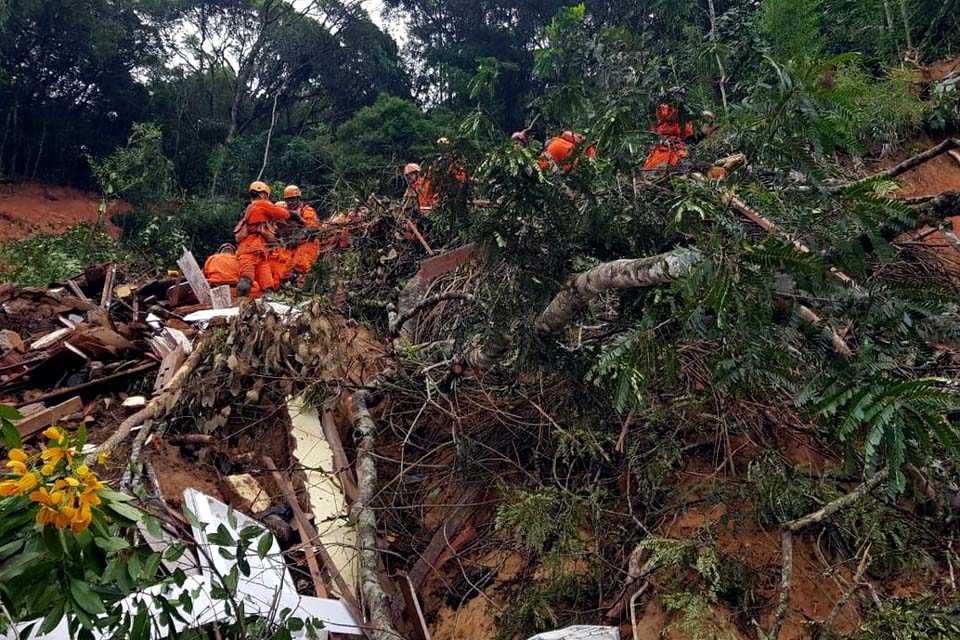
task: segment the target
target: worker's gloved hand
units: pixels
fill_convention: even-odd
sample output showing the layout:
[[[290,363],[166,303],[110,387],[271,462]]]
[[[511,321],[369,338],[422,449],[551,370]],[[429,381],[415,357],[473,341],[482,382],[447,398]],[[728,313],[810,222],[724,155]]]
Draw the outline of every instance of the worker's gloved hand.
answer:
[[[302,225],[303,224],[303,220],[299,213],[295,211],[291,211],[290,214],[290,220]]]
[[[294,286],[297,286],[302,275],[302,273],[295,269],[291,273],[291,275],[289,279],[289,283]]]
[[[245,276],[240,278],[237,287],[237,293],[238,297],[247,297],[251,294],[252,288],[252,280],[248,277]]]

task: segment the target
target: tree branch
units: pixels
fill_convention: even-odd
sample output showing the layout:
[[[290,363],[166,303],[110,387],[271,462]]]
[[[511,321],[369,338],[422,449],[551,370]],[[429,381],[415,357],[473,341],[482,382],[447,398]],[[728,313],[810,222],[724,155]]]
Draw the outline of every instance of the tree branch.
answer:
[[[389,332],[390,339],[394,339],[399,336],[404,325],[410,320],[424,311],[433,307],[442,302],[452,300],[458,300],[466,302],[472,302],[476,299],[473,295],[460,292],[448,292],[432,296],[421,301],[412,308],[398,316],[391,324]]]
[[[819,510],[801,518],[789,522],[783,525],[782,532],[782,566],[779,601],[773,626],[766,640],[778,640],[789,606],[793,553],[793,540],[792,535],[808,527],[821,523],[838,511],[848,508],[863,499],[889,476],[889,469],[883,469],[851,492],[829,503]]]
[[[850,188],[864,184],[873,180],[885,178],[894,178],[928,161],[953,149],[960,148],[960,139],[952,138],[944,141],[937,145],[898,164],[891,168],[863,178],[831,186],[828,191],[835,194]]]
[[[638,287],[645,287],[668,284],[688,272],[691,267],[702,259],[701,254],[695,249],[681,248],[662,254],[645,258],[619,260],[602,264],[588,271],[574,276],[568,281],[534,323],[536,332],[543,337],[558,336],[568,323],[581,314],[595,297],[605,290]]]

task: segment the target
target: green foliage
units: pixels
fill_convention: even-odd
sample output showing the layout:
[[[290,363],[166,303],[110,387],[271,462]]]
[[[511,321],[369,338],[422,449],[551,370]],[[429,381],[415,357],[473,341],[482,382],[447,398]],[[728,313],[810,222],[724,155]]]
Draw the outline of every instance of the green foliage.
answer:
[[[750,463],[748,479],[752,484],[757,521],[761,527],[771,529],[778,528],[787,523],[816,511],[821,506],[820,499],[824,492],[823,488],[815,481],[798,473],[794,468],[786,465],[772,456],[764,456]]]
[[[551,486],[527,491],[520,489],[508,491],[503,504],[498,509],[496,520],[496,529],[509,533],[524,552],[541,555],[550,547],[568,549],[579,542],[579,530],[583,523],[583,504]]]
[[[831,433],[840,443],[851,446],[862,437],[867,474],[872,474],[881,467],[887,467],[891,473],[891,489],[901,492],[907,483],[903,468],[906,463],[919,461],[934,448],[934,439],[948,452],[957,452],[960,441],[956,426],[945,417],[957,403],[957,391],[948,380],[933,378],[904,379],[886,372],[889,365],[879,364],[867,367],[862,378],[853,378],[848,375],[828,376],[810,385],[798,399],[798,404],[829,425]]]
[[[574,570],[559,577],[554,576],[519,594],[516,605],[506,609],[496,619],[497,632],[496,640],[509,640],[555,629],[567,623],[576,623],[578,616],[572,615],[568,612],[587,610],[596,603],[598,595],[596,583],[585,579]],[[587,624],[591,623],[591,618],[586,614],[580,622]]]
[[[757,22],[758,29],[768,38],[773,56],[780,62],[815,60],[822,54],[823,42],[819,28],[819,10],[820,0],[763,0]]]
[[[928,595],[911,599],[895,599],[884,602],[857,630],[843,636],[844,640],[873,640],[877,638],[883,638],[891,640],[946,640],[958,637],[960,633],[960,614],[956,606],[944,606],[934,601]]]
[[[25,285],[42,286],[61,281],[80,272],[89,264],[109,262],[130,263],[137,259],[108,235],[101,224],[83,224],[72,228],[59,235],[40,235],[26,239],[9,241],[0,245],[0,271],[4,279]]]
[[[174,165],[164,154],[162,143],[162,132],[155,123],[134,123],[131,135],[125,147],[101,160],[91,160],[91,168],[93,176],[106,196],[123,198],[136,207],[141,207],[165,202],[173,197],[175,190]]]

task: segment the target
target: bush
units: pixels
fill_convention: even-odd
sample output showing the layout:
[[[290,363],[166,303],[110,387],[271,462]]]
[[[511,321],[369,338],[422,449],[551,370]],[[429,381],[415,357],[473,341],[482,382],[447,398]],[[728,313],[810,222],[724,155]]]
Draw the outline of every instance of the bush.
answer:
[[[103,225],[85,223],[58,235],[44,234],[25,239],[11,241],[0,245],[0,276],[4,280],[31,286],[45,286],[75,275],[91,264],[106,262],[132,263],[136,261],[134,256],[106,233]]]

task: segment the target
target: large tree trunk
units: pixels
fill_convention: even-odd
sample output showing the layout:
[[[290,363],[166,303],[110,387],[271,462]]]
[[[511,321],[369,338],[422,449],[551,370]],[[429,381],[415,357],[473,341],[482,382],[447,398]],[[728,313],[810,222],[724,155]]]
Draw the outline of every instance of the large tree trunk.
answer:
[[[543,337],[559,335],[568,324],[585,310],[592,299],[604,291],[612,289],[655,286],[671,283],[686,272],[701,259],[701,254],[695,249],[680,248],[667,253],[640,259],[625,259],[602,264],[586,272],[574,276],[568,281],[538,318],[535,325],[536,332]]]

